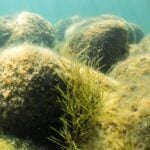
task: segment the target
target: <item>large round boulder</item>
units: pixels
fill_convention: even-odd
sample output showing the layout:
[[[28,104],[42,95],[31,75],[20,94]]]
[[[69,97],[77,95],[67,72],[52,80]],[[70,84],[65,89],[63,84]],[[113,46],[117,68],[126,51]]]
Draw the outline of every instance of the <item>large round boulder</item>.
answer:
[[[75,34],[71,37],[67,39],[69,40],[64,44],[62,51],[63,54],[72,56],[76,56],[87,60],[87,62],[98,61],[99,61],[99,66],[101,71],[106,72],[118,61],[125,58],[128,54],[128,32],[126,26],[121,21],[113,20],[104,20],[106,21],[102,21],[94,23],[89,26],[86,27]]]
[[[127,149],[144,150],[148,150],[150,147],[149,141],[150,141],[150,100],[150,59],[150,55],[148,54],[142,55],[131,56],[126,60],[118,64],[112,71],[109,75],[110,76],[120,81],[120,86],[114,91],[109,93],[104,99],[103,104],[104,104],[100,115],[98,116],[97,121],[95,128],[92,128],[91,132],[93,133],[93,137],[85,144],[85,150],[90,150],[92,149],[97,150],[101,149],[103,150],[110,149],[114,150],[119,149]]]
[[[126,28],[127,26],[128,32],[128,43],[130,44],[134,43],[138,43],[142,40],[144,36],[144,32],[141,27],[137,24],[129,22],[122,18],[117,16],[111,15],[107,15],[107,14],[105,15],[101,15],[100,18],[102,20],[118,20],[125,24]]]
[[[65,85],[63,80],[60,76],[61,72],[60,62],[58,58],[53,53],[48,50],[27,45],[23,45],[23,46],[12,48],[1,53],[0,58],[0,111],[0,128],[2,128],[4,132],[10,133],[18,136],[25,137],[30,137],[34,140],[44,141],[49,134],[49,127],[55,125],[55,128],[58,124],[58,119],[61,114],[61,110],[58,106],[57,99],[60,98],[60,93],[56,89],[58,86],[65,91]]]
[[[115,79],[122,80],[126,80],[124,81],[129,80],[138,81],[137,79],[143,78],[143,79],[150,76],[150,54],[145,54],[141,55],[137,55],[128,57],[128,59],[117,64],[114,69],[110,72],[110,76],[114,77]]]
[[[26,42],[41,46],[46,47],[52,47],[55,38],[54,34],[54,30],[51,24],[40,16],[36,14],[28,12],[23,12],[15,16],[10,16],[10,20],[9,18],[8,21],[11,27],[12,33],[11,37],[9,39],[8,44],[13,45],[20,44]]]

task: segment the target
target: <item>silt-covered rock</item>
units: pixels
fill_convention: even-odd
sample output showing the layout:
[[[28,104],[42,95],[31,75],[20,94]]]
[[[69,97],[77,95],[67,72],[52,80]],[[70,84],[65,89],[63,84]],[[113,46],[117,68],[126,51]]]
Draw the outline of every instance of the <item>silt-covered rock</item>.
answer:
[[[41,17],[35,14],[27,12],[23,12],[19,14],[18,14],[14,20],[14,21],[12,24],[13,28],[12,31],[13,33],[9,41],[10,44],[16,44],[20,43],[27,42],[41,46],[47,47],[51,47],[54,41],[54,31],[51,24],[47,21]]]
[[[54,125],[57,126],[57,122],[60,115],[61,110],[58,106],[57,100],[60,96],[59,92],[57,92],[56,87],[60,86],[60,88],[65,90],[65,84],[60,76],[61,72],[60,62],[56,56],[51,52],[42,48],[37,48],[32,46],[26,45],[22,46],[13,48],[3,51],[0,57],[0,110],[0,126],[4,131],[18,136],[29,137],[37,139],[40,139],[40,143],[41,142],[46,139],[50,131],[49,127]]]
[[[125,58],[128,54],[128,32],[126,27],[121,21],[111,20],[102,21],[95,23],[94,23],[86,28],[76,33],[72,38],[68,38],[68,40],[64,45],[63,49],[63,53],[69,55],[78,56],[82,58],[84,58],[89,62],[96,61],[100,61],[99,66],[100,66],[102,71],[106,72],[118,61]]]
[[[54,30],[52,26],[48,21],[44,19],[40,16],[36,14],[28,12],[23,12],[16,15],[12,15],[4,17],[1,17],[0,22],[0,43],[1,47],[4,46],[16,45],[24,43],[28,43],[33,44],[40,46],[47,47],[51,47],[53,46],[54,38],[55,40]]]

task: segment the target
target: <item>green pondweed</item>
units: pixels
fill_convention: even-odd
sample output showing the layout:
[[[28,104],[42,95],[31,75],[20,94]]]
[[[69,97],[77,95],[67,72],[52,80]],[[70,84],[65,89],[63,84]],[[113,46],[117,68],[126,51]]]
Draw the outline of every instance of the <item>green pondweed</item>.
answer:
[[[100,113],[102,105],[103,91],[103,89],[102,84],[95,84],[98,82],[95,82],[91,71],[92,70],[87,67],[85,67],[83,72],[83,64],[75,63],[74,63],[69,71],[68,80],[64,81],[65,83],[66,81],[67,88],[66,92],[62,91],[58,86],[57,89],[61,94],[62,98],[58,100],[58,104],[59,102],[61,109],[62,107],[63,114],[60,118],[60,123],[61,121],[62,127],[58,130],[54,128],[51,129],[58,133],[63,140],[62,141],[54,137],[50,137],[50,140],[54,142],[59,145],[60,145],[61,149],[66,150],[77,150],[82,149],[82,144],[86,142],[91,135],[90,129],[91,130],[92,130],[96,116]]]

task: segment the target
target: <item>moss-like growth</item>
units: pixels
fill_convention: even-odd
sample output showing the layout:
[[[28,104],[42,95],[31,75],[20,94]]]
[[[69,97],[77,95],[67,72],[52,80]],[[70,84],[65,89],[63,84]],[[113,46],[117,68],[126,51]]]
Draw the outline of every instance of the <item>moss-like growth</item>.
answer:
[[[142,150],[149,149],[149,139],[150,141],[149,132],[150,118],[149,107],[150,109],[149,101],[150,93],[149,95],[150,87],[149,89],[150,79],[150,55],[139,55],[130,57],[125,61],[117,65],[110,75],[116,79],[120,80],[122,82],[122,86],[115,92],[110,93],[105,100],[104,108],[99,118],[99,125],[98,129],[99,135],[95,143],[97,150],[100,145],[102,149],[107,149],[111,146],[111,149],[116,149],[120,150],[125,149],[125,150],[140,149]]]
[[[124,80],[124,81],[129,80],[131,81],[135,79],[136,80],[140,79],[138,78],[143,78],[145,76],[149,76],[150,72],[150,68],[149,70],[150,64],[150,54],[146,54],[144,55],[145,54],[141,55],[130,56],[127,60],[117,64],[110,74],[110,75],[116,79],[121,80],[121,81]]]
[[[127,40],[128,42],[128,32],[126,27],[121,21],[107,20],[101,22],[95,23],[88,27],[75,34],[72,38],[69,38],[67,42],[64,45],[63,50],[62,50],[65,55],[74,56],[80,57],[80,56],[85,58],[87,62],[97,61],[101,60],[99,64],[100,70],[104,72],[108,71],[112,66],[115,63],[120,60],[126,58],[128,51]]]
[[[11,26],[12,34],[8,42],[8,44],[14,45],[26,42],[34,44],[41,46],[48,47],[52,47],[54,40],[55,37],[53,28],[51,24],[40,16],[29,12],[23,12],[11,18],[9,22]]]
[[[64,140],[64,142],[60,141],[56,138],[51,136],[51,140],[61,145],[61,149],[66,150],[75,150],[84,149],[83,145],[87,143],[88,140],[92,138],[92,136],[95,137],[95,133],[92,129],[95,127],[96,123],[96,119],[101,113],[103,107],[103,103],[102,103],[104,96],[106,92],[111,91],[115,88],[118,87],[118,83],[107,77],[99,73],[94,71],[88,67],[83,66],[83,64],[80,64],[76,62],[73,62],[71,67],[69,71],[70,77],[67,81],[65,81],[67,85],[67,92],[65,93],[60,89],[61,94],[63,98],[59,100],[60,105],[62,108],[64,113],[60,119],[62,123],[62,127],[57,131],[61,136]]]
[[[150,146],[148,141],[150,140],[149,133],[150,116],[149,109],[149,101],[148,90],[142,90],[142,92],[140,92],[139,87],[140,89],[140,85],[138,85],[134,84],[135,88],[135,90],[133,90],[133,84],[131,84],[128,80],[128,84],[124,87],[120,87],[116,92],[110,93],[108,97],[106,97],[102,111],[97,122],[97,126],[95,127],[98,134],[86,145],[85,144],[85,149],[88,150],[92,149],[97,150],[101,149],[103,150],[108,149],[111,147],[112,150],[118,149],[119,150],[125,149],[126,150],[139,149],[144,150]],[[147,91],[147,94],[142,94]],[[146,89],[147,86],[142,87]]]

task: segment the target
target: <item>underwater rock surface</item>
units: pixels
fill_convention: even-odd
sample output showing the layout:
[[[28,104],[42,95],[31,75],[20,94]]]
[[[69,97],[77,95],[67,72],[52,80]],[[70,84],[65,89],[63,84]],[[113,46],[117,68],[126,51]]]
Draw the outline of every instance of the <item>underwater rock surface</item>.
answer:
[[[65,32],[65,38],[66,38],[73,35],[74,34],[76,34],[80,29],[80,31],[91,26],[92,24],[105,21],[107,20],[120,21],[125,25],[128,31],[128,43],[130,44],[135,43],[139,43],[142,39],[144,36],[144,32],[139,25],[132,23],[129,22],[120,17],[111,15],[101,15],[97,17],[87,18],[88,19],[83,19],[80,21],[76,22],[68,27]]]
[[[45,47],[52,47],[55,38],[54,31],[54,30],[52,26],[48,21],[44,19],[40,16],[33,13],[27,12],[23,12],[15,16],[11,16],[2,18],[1,20],[5,20],[5,25],[0,25],[0,39],[4,39],[4,41],[0,40],[0,47],[5,46],[20,44],[25,43],[25,42],[28,43],[37,45]],[[0,24],[2,24],[2,21],[0,21],[1,22]],[[8,40],[5,40],[6,39]]]
[[[142,54],[144,55],[137,55],[128,57],[128,59],[122,62],[118,63],[115,67],[110,73],[110,75],[116,79],[121,80],[134,80],[134,79],[136,80],[145,76],[149,76],[150,74],[150,54],[144,54],[146,55]]]
[[[77,56],[92,62],[93,60],[98,62],[99,60],[99,66],[101,71],[106,72],[118,61],[127,57],[128,53],[128,32],[126,26],[120,21],[109,20],[105,20],[105,21],[95,23],[88,27],[84,29],[81,32],[77,33],[65,43],[63,49],[63,53],[67,55]]]
[[[54,54],[47,50],[38,48],[32,46],[26,45],[21,46],[13,48],[6,50],[1,54],[0,59],[0,83],[1,81],[0,88],[0,127],[6,132],[21,136],[40,138],[42,140],[47,135],[49,130],[49,126],[53,124],[57,124],[58,118],[61,112],[56,101],[60,95],[55,88],[59,85],[60,89],[64,89],[65,87],[64,83],[60,76],[58,72],[61,70],[59,65],[60,63],[58,59]]]
[[[106,20],[119,20],[124,23],[128,30],[128,43],[130,44],[135,43],[139,43],[142,39],[144,36],[144,32],[139,25],[135,24],[136,23],[131,23],[125,20],[124,19],[117,16],[109,15],[103,15],[102,14],[101,19]]]
[[[90,150],[92,149],[97,150],[101,149],[102,150],[110,149],[114,150],[118,149],[119,150],[123,149],[128,150],[128,149],[141,150],[145,150],[150,148],[150,133],[149,129],[150,125],[150,92],[149,94],[150,89],[149,85],[150,85],[150,54],[130,56],[129,55],[128,59],[117,64],[113,70],[108,74],[115,79],[120,81],[120,87],[114,91],[109,93],[104,99],[104,106],[102,109],[101,115],[97,117],[97,122],[95,126],[92,130],[93,136],[83,147],[84,150]]]

